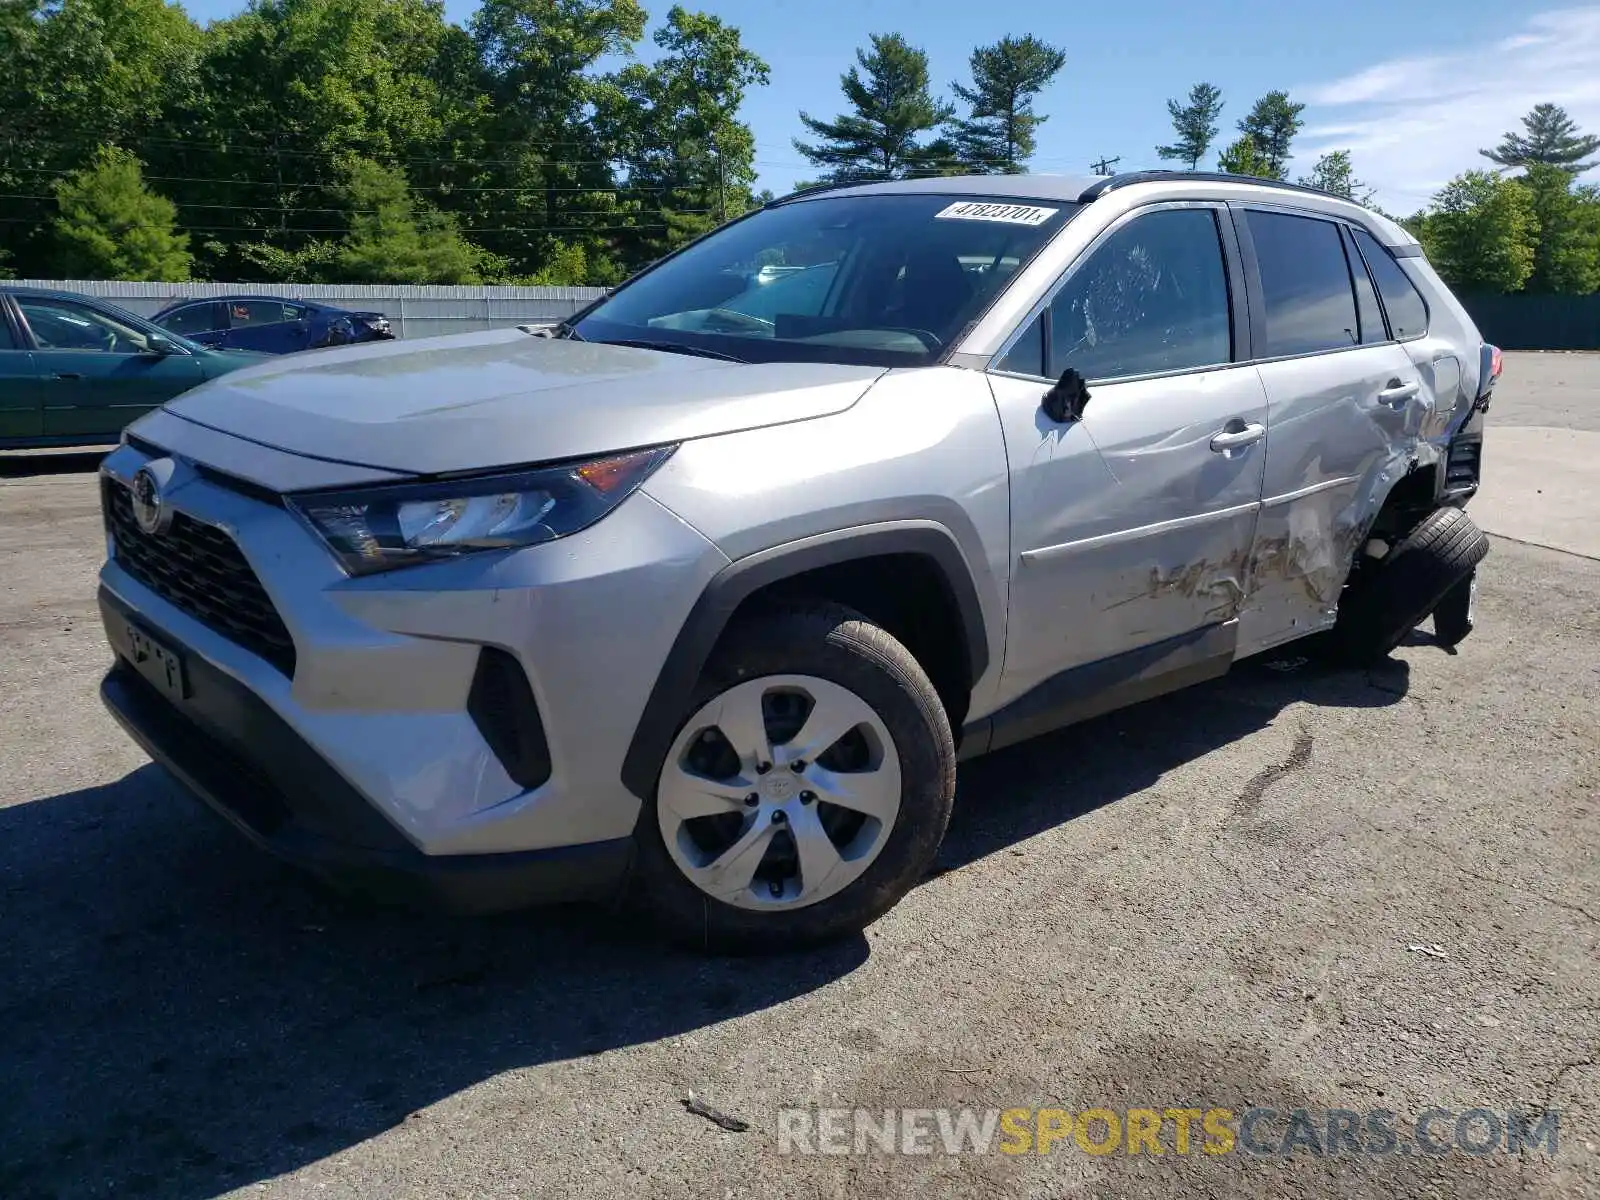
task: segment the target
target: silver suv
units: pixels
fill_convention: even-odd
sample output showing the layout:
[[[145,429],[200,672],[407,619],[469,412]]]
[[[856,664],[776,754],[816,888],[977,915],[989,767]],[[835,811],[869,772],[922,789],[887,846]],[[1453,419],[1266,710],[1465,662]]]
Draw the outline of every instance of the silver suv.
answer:
[[[896,903],[929,869],[947,827],[958,760],[1227,671],[1234,661],[1310,635],[1349,657],[1380,658],[1431,613],[1444,641],[1465,636],[1475,567],[1488,545],[1461,508],[1477,487],[1482,418],[1500,362],[1401,226],[1333,195],[1230,177],[1161,173],[1103,178],[945,178],[817,190],[767,205],[668,257],[562,325],[314,351],[210,381],[136,423],[102,470],[108,550],[99,596],[116,663],[102,685],[108,707],[147,752],[260,845],[328,877],[479,911],[555,899],[622,897],[682,940],[723,948],[782,947],[856,931]]]

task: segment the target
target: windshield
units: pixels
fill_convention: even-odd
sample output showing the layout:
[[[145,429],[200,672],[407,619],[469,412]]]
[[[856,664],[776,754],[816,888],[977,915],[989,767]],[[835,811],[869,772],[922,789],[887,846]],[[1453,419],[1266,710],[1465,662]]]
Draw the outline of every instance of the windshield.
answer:
[[[775,206],[729,225],[633,280],[578,321],[574,329],[583,340],[643,342],[758,361],[825,361],[891,366],[923,365],[935,361],[994,300],[1011,276],[1040,249],[1078,208],[1071,202],[921,194],[836,195]]]

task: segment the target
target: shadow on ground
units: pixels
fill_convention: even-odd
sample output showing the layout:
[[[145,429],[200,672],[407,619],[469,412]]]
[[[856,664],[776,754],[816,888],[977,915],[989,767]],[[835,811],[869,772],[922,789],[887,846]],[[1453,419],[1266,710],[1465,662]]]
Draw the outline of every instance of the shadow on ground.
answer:
[[[0,810],[0,1030],[0,1194],[13,1199],[98,1193],[200,1198],[287,1172],[379,1134],[427,1105],[503,1072],[668,1037],[800,996],[855,970],[868,955],[864,937],[805,957],[727,963],[688,957],[629,940],[603,910],[557,910],[494,920],[462,921],[374,909],[329,894],[255,852],[150,766],[112,784]],[[1247,665],[1225,679],[1017,747],[963,768],[957,812],[939,870],[953,869],[1148,786],[1168,770],[1260,729],[1290,702],[1367,707],[1395,703],[1407,690],[1403,662],[1365,673],[1327,671],[1289,659],[1287,669]]]
[[[98,470],[100,463],[111,447],[97,449],[38,452],[0,452],[0,479],[39,477],[53,475],[93,473]]]

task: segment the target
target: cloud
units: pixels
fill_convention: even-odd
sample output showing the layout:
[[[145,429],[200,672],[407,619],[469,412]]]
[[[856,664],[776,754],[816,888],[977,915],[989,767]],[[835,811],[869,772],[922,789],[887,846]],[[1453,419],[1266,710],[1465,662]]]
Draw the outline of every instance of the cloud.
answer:
[[[1521,117],[1538,102],[1560,103],[1585,130],[1600,133],[1600,7],[1549,11],[1529,17],[1492,47],[1479,46],[1427,56],[1409,55],[1382,62],[1347,77],[1301,87],[1292,94],[1307,103],[1307,123],[1296,143],[1295,169],[1304,173],[1317,155],[1330,150],[1349,149],[1358,176],[1378,189],[1377,203],[1392,212],[1409,213],[1421,207],[1448,180],[1463,171],[1490,166],[1478,150],[1496,145],[1507,130],[1521,131]]]

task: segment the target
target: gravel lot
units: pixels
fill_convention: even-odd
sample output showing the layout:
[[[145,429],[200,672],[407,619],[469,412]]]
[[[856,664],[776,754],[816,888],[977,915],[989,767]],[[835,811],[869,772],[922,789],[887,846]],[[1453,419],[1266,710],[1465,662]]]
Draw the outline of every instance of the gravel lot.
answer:
[[[262,857],[179,792],[119,734],[94,697],[107,656],[92,605],[101,542],[90,456],[14,456],[0,465],[0,1196],[305,1196],[1068,1196],[1586,1196],[1600,1189],[1600,561],[1498,538],[1484,570],[1478,631],[1452,655],[1420,633],[1379,671],[1334,673],[1282,659],[966,766],[942,869],[857,942],[806,958],[722,963],[639,947],[601,911],[557,910],[482,923],[373,910],[330,896]],[[779,1156],[776,1114],[782,1106],[1156,1107],[1394,1110],[1403,1132],[1426,1108],[1560,1110],[1558,1153],[1372,1157],[1091,1156],[1066,1143],[1047,1156]],[[1600,356],[1510,356],[1495,423],[1600,430]],[[753,1128],[729,1133],[681,1106],[689,1088]]]

